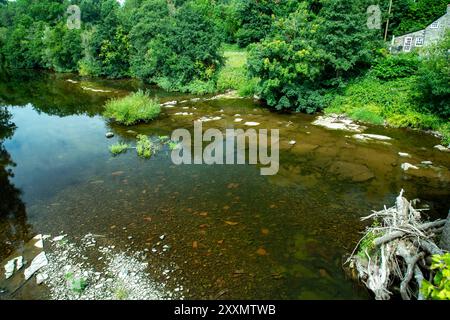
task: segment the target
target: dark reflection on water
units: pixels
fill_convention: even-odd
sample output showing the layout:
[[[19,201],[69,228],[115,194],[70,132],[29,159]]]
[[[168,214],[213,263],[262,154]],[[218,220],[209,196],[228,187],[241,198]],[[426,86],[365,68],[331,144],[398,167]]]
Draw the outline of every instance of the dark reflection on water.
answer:
[[[15,125],[10,120],[11,116],[6,108],[0,107],[0,244],[0,258],[6,256],[11,253],[13,249],[23,245],[23,242],[28,240],[30,236],[25,206],[21,199],[21,192],[14,185],[11,181],[14,175],[12,169],[15,165],[9,154],[3,145],[3,141],[11,137],[15,129]]]
[[[104,101],[110,97],[123,95],[143,86],[133,81],[94,81],[73,76],[29,73],[28,78],[8,78],[0,83],[0,100],[6,105],[17,128],[12,139],[5,141],[4,146],[16,163],[13,176],[1,181],[2,195],[16,205],[24,240],[27,236],[27,221],[37,233],[58,233],[63,230],[76,238],[90,232],[103,235],[119,249],[160,249],[164,243],[172,246],[168,253],[151,255],[149,273],[172,262],[179,266],[175,277],[189,289],[188,298],[271,298],[312,299],[368,298],[367,293],[347,279],[342,270],[342,255],[352,250],[364,227],[358,218],[385,205],[391,205],[400,189],[404,188],[409,198],[419,197],[431,207],[430,216],[445,216],[449,203],[449,156],[432,148],[438,141],[433,137],[410,131],[369,128],[368,132],[388,135],[394,138],[391,145],[358,142],[345,132],[331,131],[312,126],[313,117],[305,115],[287,115],[272,113],[247,99],[201,101],[164,109],[162,115],[152,123],[125,128],[109,122],[99,116]],[[280,172],[274,177],[259,176],[259,167],[247,165],[221,166],[192,165],[174,166],[170,160],[170,151],[165,147],[149,160],[139,159],[133,151],[113,158],[107,147],[115,141],[125,141],[133,145],[136,133],[158,136],[171,134],[172,130],[183,127],[192,130],[192,121],[203,116],[222,116],[221,120],[204,123],[204,128],[244,128],[243,124],[234,122],[236,113],[246,121],[261,122],[260,128],[280,128]],[[432,160],[436,169],[425,170],[425,176],[403,173],[398,151],[411,153],[410,163],[419,163],[423,160]],[[190,99],[182,95],[175,95],[148,88],[163,101]],[[23,191],[23,195],[3,193],[12,183]],[[105,139],[104,133],[112,130],[116,136],[111,140]],[[192,112],[195,116],[178,116],[176,112]],[[290,140],[297,140],[295,147],[288,144]],[[0,258],[4,258],[5,250],[0,248]],[[174,279],[165,279],[169,287]],[[26,204],[27,216],[23,205],[20,199]],[[166,235],[164,242],[158,237]]]

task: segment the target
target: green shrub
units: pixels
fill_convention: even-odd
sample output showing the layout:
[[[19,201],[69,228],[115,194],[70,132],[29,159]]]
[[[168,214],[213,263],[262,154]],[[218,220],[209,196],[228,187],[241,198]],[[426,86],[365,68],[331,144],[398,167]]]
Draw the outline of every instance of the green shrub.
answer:
[[[146,135],[138,135],[137,138],[137,143],[136,147],[137,153],[140,157],[146,158],[150,158],[152,154],[152,143]]]
[[[427,51],[424,59],[418,73],[419,80],[417,83],[417,89],[421,94],[420,99],[422,103],[420,105],[420,111],[425,112],[430,112],[439,116],[445,120],[450,122],[450,61],[449,57],[450,39],[450,31],[447,31],[445,38],[439,43],[434,46],[430,47]]]
[[[419,66],[419,59],[417,55],[412,53],[408,54],[389,55],[377,59],[371,70],[372,74],[379,79],[388,80],[406,77],[409,77],[417,73]]]
[[[450,300],[450,252],[442,255],[433,255],[432,258],[431,270],[435,270],[435,273],[431,283],[427,280],[423,280],[422,287],[422,293],[425,298],[435,300]]]
[[[147,122],[156,118],[160,113],[161,109],[158,101],[150,98],[148,94],[140,90],[137,92],[129,95],[123,98],[117,99],[113,99],[107,102],[105,109],[104,116],[112,118],[117,122],[126,125],[132,125],[141,122]]]
[[[129,147],[129,145],[125,143],[117,143],[115,144],[110,146],[109,149],[112,154],[115,155],[126,152]]]

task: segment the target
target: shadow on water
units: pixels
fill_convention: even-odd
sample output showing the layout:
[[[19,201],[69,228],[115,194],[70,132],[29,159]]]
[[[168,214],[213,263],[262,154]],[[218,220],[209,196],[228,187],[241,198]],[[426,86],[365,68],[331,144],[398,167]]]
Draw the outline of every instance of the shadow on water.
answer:
[[[392,205],[400,189],[404,188],[408,198],[420,198],[431,207],[430,217],[444,216],[449,208],[449,156],[432,148],[438,140],[418,132],[370,127],[366,133],[386,134],[394,138],[389,145],[357,141],[347,132],[331,131],[311,125],[314,116],[299,114],[288,115],[270,112],[249,99],[203,100],[178,104],[171,108],[164,108],[160,117],[150,123],[125,128],[109,122],[100,116],[104,102],[109,98],[124,95],[130,91],[145,88],[163,101],[190,99],[187,95],[169,93],[129,80],[114,81],[85,79],[77,76],[30,72],[24,75],[7,76],[0,79],[0,104],[6,105],[17,127],[13,138],[4,142],[5,164],[1,166],[2,209],[0,226],[8,226],[7,216],[16,217],[12,230],[22,235],[21,240],[29,237],[29,223],[36,232],[54,234],[64,231],[76,239],[90,232],[103,236],[119,249],[148,250],[151,254],[151,271],[173,262],[179,267],[172,279],[163,279],[169,288],[174,277],[190,290],[186,298],[276,299],[367,299],[369,294],[345,278],[342,268],[342,255],[352,250],[364,228],[359,218],[385,205]],[[108,145],[123,140],[134,147],[137,133],[153,136],[170,135],[174,129],[187,128],[192,132],[193,120],[203,116],[220,117],[218,121],[204,122],[203,129],[245,128],[244,121],[256,121],[263,128],[280,130],[280,170],[276,176],[261,176],[258,166],[244,165],[192,165],[174,166],[170,159],[170,151],[166,146],[148,160],[139,159],[133,149],[117,157],[110,156]],[[434,167],[405,172],[401,169],[400,151],[410,153],[409,163],[431,160]],[[4,168],[12,166],[11,156],[18,165],[14,169],[14,177]],[[168,253],[161,253],[161,247],[166,244],[172,247]],[[116,136],[109,140],[104,137],[109,130]],[[6,254],[8,246],[0,246],[0,255]],[[13,242],[15,233],[5,240]],[[236,123],[237,115],[245,120]]]
[[[11,181],[14,175],[12,169],[15,165],[10,156],[2,144],[4,140],[11,137],[15,129],[14,124],[10,121],[11,115],[5,107],[0,107],[0,242],[3,246],[0,246],[0,261],[11,253],[15,248],[19,247],[29,240],[30,236],[30,227],[27,223],[27,217],[25,205],[21,199],[21,192],[14,185]]]

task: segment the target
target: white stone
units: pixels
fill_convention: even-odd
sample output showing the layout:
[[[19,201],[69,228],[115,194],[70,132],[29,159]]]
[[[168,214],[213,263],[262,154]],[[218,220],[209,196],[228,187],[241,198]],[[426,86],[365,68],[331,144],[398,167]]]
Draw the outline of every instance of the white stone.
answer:
[[[61,236],[57,236],[52,239],[53,242],[55,242],[63,240],[66,236],[67,235],[59,235]]]
[[[352,136],[356,139],[367,141],[368,140],[374,140],[385,141],[392,140],[392,138],[386,136],[373,134],[356,134]]]
[[[241,118],[237,118],[233,121],[236,122],[240,122],[244,120]]]
[[[257,122],[256,122],[245,122],[245,125],[248,126],[257,126],[261,124]]]
[[[433,147],[437,149],[440,151],[446,152],[450,152],[450,149],[444,146],[440,145],[437,145]]]
[[[4,267],[5,269],[5,278],[7,279],[11,277],[14,273],[14,271],[16,271],[20,270],[23,266],[23,257],[21,256],[19,256],[7,262]]]
[[[44,281],[48,279],[48,274],[44,273],[40,273],[36,275],[36,283],[39,285],[43,283]]]
[[[37,271],[48,264],[48,260],[45,254],[45,252],[42,252],[36,256],[31,263],[30,267],[26,268],[24,272],[25,280],[27,280]]]
[[[393,140],[392,139],[392,138],[387,136],[374,134],[360,134],[370,139],[385,141]]]
[[[421,164],[426,165],[432,165],[433,164],[432,161],[421,161]]]
[[[317,126],[321,126],[329,129],[336,130],[342,130],[358,132],[362,132],[365,128],[354,123],[349,119],[344,118],[336,115],[330,115],[328,116],[319,116],[312,124]]]
[[[178,104],[177,103],[177,101],[167,101],[169,102],[162,103],[161,106],[174,105]]]
[[[410,158],[412,156],[410,154],[402,152],[398,152],[399,156],[402,157],[406,157]]]
[[[401,167],[404,171],[407,171],[409,169],[419,169],[418,167],[413,165],[409,163],[403,163],[402,162]]]
[[[290,141],[289,142],[290,145],[295,145],[296,143],[296,141],[294,140],[292,140]]]

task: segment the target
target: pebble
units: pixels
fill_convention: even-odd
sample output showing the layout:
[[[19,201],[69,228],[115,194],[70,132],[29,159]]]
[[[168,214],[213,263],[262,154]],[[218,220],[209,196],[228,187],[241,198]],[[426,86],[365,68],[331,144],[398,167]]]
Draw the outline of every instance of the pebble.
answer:
[[[108,132],[105,134],[106,138],[110,139],[108,138],[113,138],[114,137],[114,133],[110,132]]]

